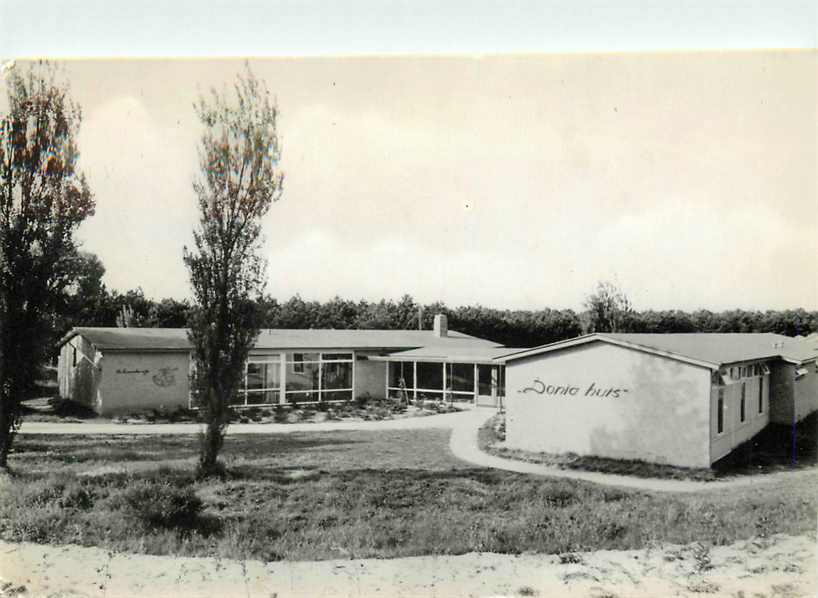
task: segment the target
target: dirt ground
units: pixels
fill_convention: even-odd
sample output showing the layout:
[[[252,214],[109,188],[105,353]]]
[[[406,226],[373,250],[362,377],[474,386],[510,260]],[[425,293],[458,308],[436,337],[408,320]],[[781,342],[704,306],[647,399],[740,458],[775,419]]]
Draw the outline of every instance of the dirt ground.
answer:
[[[271,562],[222,560],[209,558],[176,558],[114,553],[96,548],[0,543],[0,596],[47,596],[51,598],[149,596],[153,597],[236,596],[256,598],[370,596],[401,597],[417,596],[448,597],[564,596],[572,597],[727,596],[734,598],[817,596],[815,536],[777,536],[708,549],[698,544],[631,551],[605,551],[550,556],[477,553],[455,556],[431,556],[381,560],[376,559],[309,562]]]

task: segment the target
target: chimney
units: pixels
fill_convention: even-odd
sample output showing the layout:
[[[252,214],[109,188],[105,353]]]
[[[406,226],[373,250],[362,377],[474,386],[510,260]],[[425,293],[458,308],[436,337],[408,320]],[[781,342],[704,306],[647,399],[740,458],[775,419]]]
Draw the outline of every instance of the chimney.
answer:
[[[448,327],[447,316],[444,314],[436,314],[434,317],[434,322],[433,327],[435,337],[447,337],[448,333]]]

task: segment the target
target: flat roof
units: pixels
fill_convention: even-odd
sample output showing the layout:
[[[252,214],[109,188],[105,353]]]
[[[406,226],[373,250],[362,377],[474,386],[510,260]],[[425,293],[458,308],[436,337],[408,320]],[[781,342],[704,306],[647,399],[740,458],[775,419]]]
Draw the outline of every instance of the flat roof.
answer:
[[[645,351],[707,367],[718,367],[722,365],[756,360],[778,358],[797,363],[818,359],[818,338],[795,338],[771,333],[595,333],[525,350],[501,358],[506,362],[593,342],[604,342]]]
[[[406,350],[383,356],[370,358],[381,361],[418,361],[441,362],[452,362],[496,364],[498,358],[508,354],[526,350],[519,348],[512,348],[500,346],[477,346],[473,345],[461,346],[450,346],[444,347],[428,346],[416,349]]]
[[[254,346],[254,350],[278,349],[282,350],[295,349],[399,350],[426,347],[450,350],[460,350],[467,347],[500,347],[498,343],[449,330],[447,336],[439,337],[431,330],[305,329],[262,329]],[[82,336],[102,351],[188,351],[191,347],[185,328],[132,328],[76,327],[60,341],[60,346],[75,336]]]

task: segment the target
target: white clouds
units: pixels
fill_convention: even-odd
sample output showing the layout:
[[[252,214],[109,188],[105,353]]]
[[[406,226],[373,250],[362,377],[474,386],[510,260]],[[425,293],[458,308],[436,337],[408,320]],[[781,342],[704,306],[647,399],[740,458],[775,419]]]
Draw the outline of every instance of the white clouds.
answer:
[[[157,124],[140,101],[134,97],[125,96],[111,99],[85,116],[79,140],[82,151],[81,166],[88,176],[96,197],[96,214],[82,225],[79,236],[84,242],[86,249],[100,254],[106,267],[105,281],[111,287],[121,289],[141,286],[148,295],[184,294],[187,278],[181,260],[183,243],[188,242],[195,216],[191,183],[193,173],[191,155],[192,140],[183,138]]]
[[[640,308],[817,307],[818,299],[813,264],[817,252],[815,59],[784,53],[759,54],[457,59],[375,59],[255,61],[252,66],[280,98],[285,194],[264,223],[270,266],[269,291],[280,298],[299,291],[304,297],[397,297],[409,291],[419,299],[513,307],[577,307],[599,279],[617,277]],[[101,254],[111,286],[129,288],[139,285],[155,296],[187,294],[181,251],[196,218],[190,181],[196,170],[196,125],[190,105],[198,87],[221,86],[241,66],[237,63],[131,64],[99,63],[71,84],[83,96],[86,117],[80,142],[82,163],[98,196],[98,214],[81,229],[88,249]],[[93,95],[97,80],[105,83],[105,97]]]

